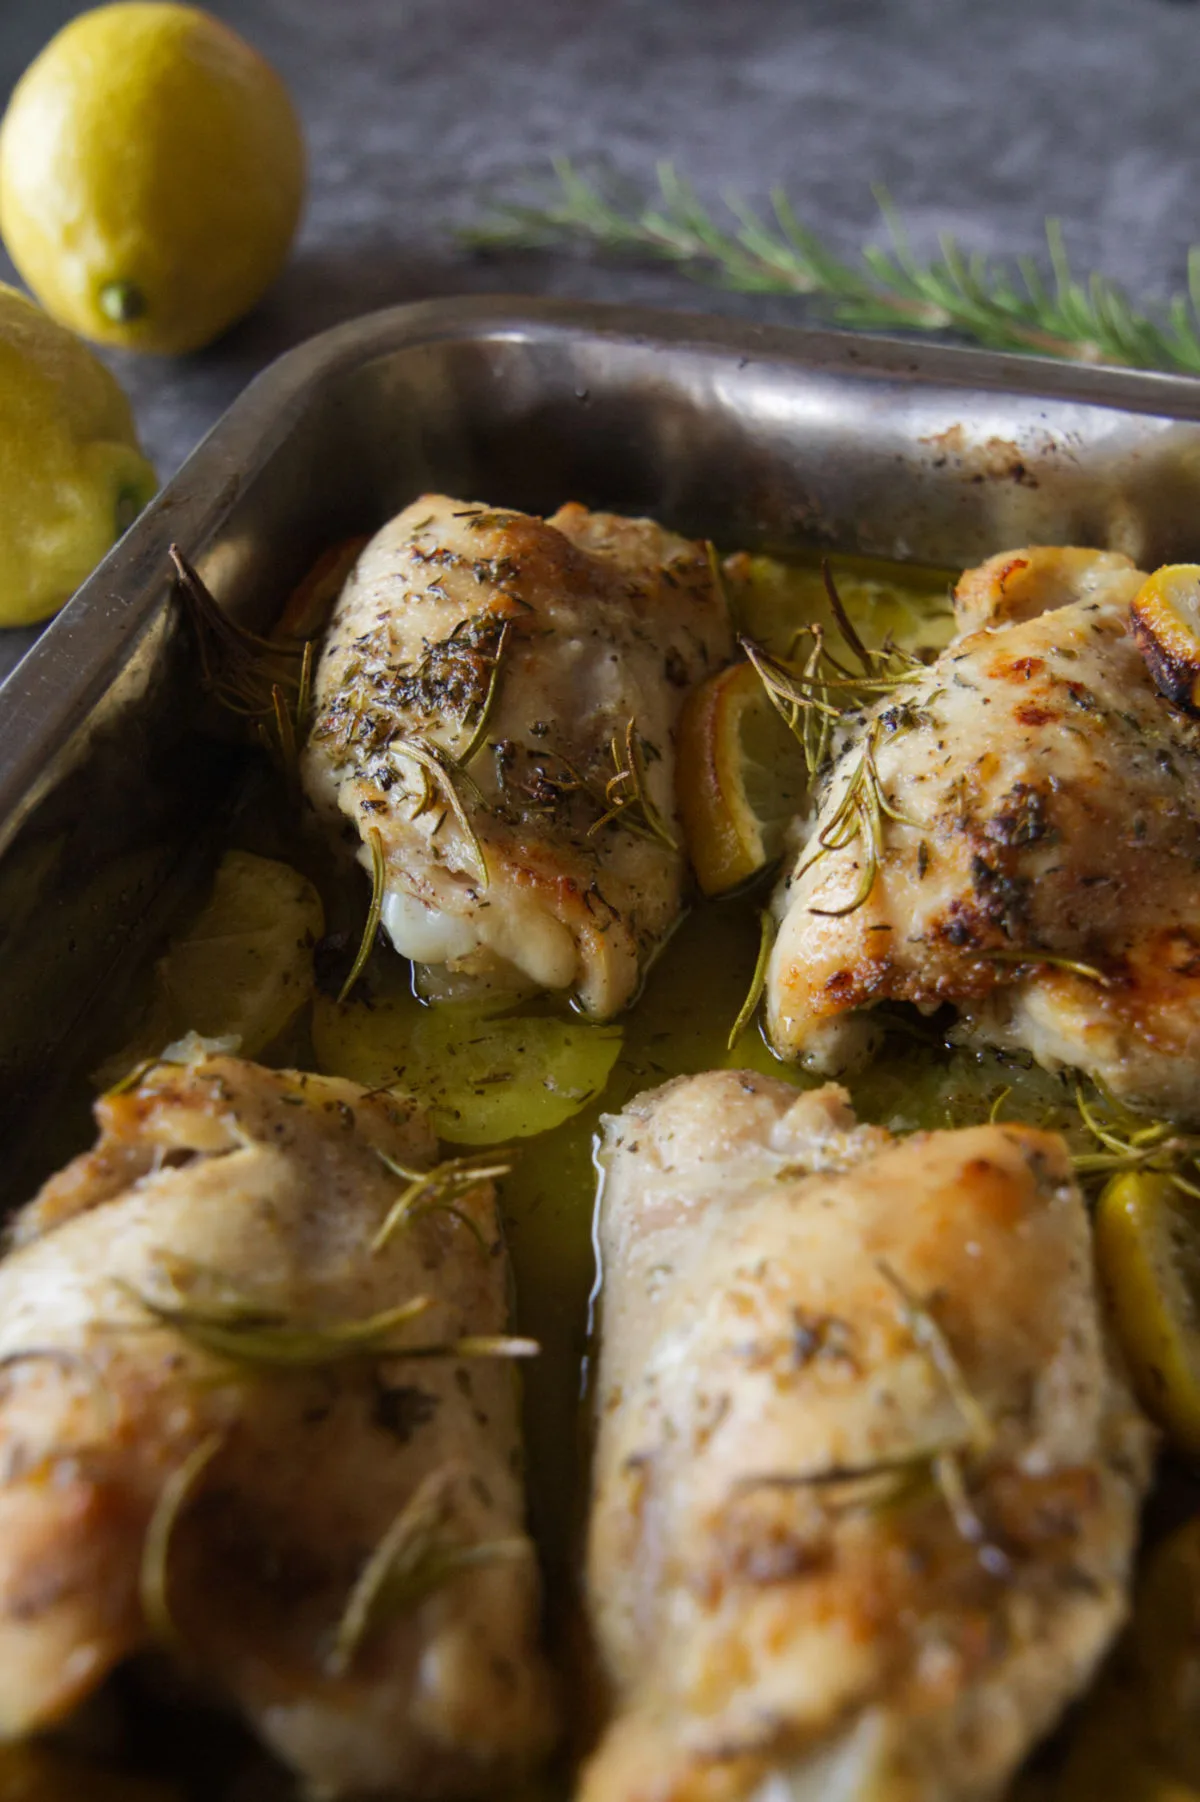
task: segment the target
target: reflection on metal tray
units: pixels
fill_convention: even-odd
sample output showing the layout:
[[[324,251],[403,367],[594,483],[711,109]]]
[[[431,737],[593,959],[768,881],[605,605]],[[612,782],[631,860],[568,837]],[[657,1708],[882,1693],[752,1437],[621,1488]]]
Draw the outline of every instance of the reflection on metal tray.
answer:
[[[252,385],[0,688],[0,1190],[15,1201],[18,1147],[44,1124],[64,1048],[180,873],[231,782],[230,757],[196,726],[196,666],[169,591],[167,546],[178,541],[224,606],[258,627],[269,623],[292,584],[330,541],[374,527],[425,487],[544,513],[568,499],[641,513],[730,547],[812,545],[953,566],[1021,541],[1072,542],[1120,549],[1148,564],[1193,556],[1200,495],[1200,382],[1075,368],[983,353],[611,308],[489,299],[402,307],[335,329],[285,357]]]

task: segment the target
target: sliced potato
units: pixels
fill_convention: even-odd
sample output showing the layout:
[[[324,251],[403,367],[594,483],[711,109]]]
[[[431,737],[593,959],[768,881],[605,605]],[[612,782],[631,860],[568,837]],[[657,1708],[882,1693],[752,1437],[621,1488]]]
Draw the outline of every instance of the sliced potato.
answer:
[[[173,941],[156,968],[154,994],[146,1023],[133,1042],[107,1061],[97,1078],[105,1085],[119,1079],[132,1064],[193,1033],[205,1039],[233,1042],[244,1057],[255,1057],[281,1032],[313,993],[313,948],[325,929],[322,903],[312,883],[288,865],[241,851],[229,851],[220,861],[209,900],[185,934]]]
[[[1192,716],[1200,716],[1200,564],[1165,565],[1153,573],[1138,592],[1131,606],[1132,633],[1157,688],[1166,698]]]
[[[1184,1196],[1168,1176],[1130,1171],[1113,1179],[1103,1191],[1096,1213],[1096,1250],[1100,1273],[1110,1298],[1116,1325],[1142,1404],[1184,1454],[1200,1457],[1200,1204]]]
[[[351,1000],[343,1005],[319,996],[314,1008],[313,1041],[320,1069],[372,1087],[394,1085],[415,1096],[429,1111],[438,1135],[462,1145],[495,1144],[544,1132],[571,1118],[604,1088],[621,1049],[622,1029],[551,1017],[501,1016],[460,1003],[427,1008],[408,997],[390,996],[367,1003]]]

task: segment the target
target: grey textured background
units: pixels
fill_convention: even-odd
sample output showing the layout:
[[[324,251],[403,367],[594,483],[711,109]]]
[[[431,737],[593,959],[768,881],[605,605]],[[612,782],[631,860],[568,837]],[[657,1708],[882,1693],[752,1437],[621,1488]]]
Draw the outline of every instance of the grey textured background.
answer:
[[[385,304],[482,288],[648,300],[796,316],[795,306],[721,296],[668,271],[604,267],[567,257],[508,256],[485,263],[457,248],[452,233],[558,151],[643,182],[667,155],[713,200],[726,183],[761,201],[772,181],[785,182],[802,217],[848,251],[879,229],[870,183],[886,182],[920,243],[949,226],[971,247],[998,252],[1039,251],[1045,214],[1060,215],[1078,266],[1103,269],[1145,294],[1181,284],[1187,244],[1200,236],[1195,197],[1200,161],[1200,8],[1179,0],[748,0],[212,0],[211,10],[244,32],[285,74],[304,117],[311,153],[311,196],[291,267],[258,312],[208,351],[183,361],[112,359],[132,395],[147,448],[166,477],[254,372],[283,349],[326,325]],[[57,0],[0,0],[0,97],[60,24],[83,8]]]

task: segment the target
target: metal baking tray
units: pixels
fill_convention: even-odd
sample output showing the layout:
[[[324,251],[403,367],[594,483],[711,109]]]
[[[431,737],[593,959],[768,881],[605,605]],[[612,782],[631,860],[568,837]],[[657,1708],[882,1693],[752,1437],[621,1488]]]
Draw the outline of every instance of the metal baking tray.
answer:
[[[0,687],[0,1200],[15,1203],[61,1154],[62,1072],[81,1057],[107,990],[142,950],[154,919],[237,782],[238,756],[202,727],[194,650],[172,595],[166,552],[177,541],[223,605],[251,625],[266,627],[314,556],[341,536],[373,528],[425,488],[545,513],[569,499],[652,516],[728,547],[815,545],[953,567],[1022,541],[1070,542],[1122,549],[1146,563],[1187,560],[1200,550],[1200,383],[954,349],[611,307],[489,298],[401,307],[336,328],[287,355],[257,379]]]

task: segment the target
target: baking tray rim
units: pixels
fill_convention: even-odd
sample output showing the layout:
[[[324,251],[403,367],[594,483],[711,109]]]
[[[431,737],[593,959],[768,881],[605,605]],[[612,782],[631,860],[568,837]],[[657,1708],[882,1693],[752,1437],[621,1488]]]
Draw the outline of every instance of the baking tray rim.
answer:
[[[249,382],[124,536],[0,684],[0,851],[40,797],[51,760],[88,718],[156,614],[164,591],[166,549],[174,541],[193,554],[221,524],[245,485],[313,394],[334,376],[386,356],[440,341],[609,341],[682,354],[706,354],[860,379],[1079,404],[1176,421],[1200,420],[1200,378],[1061,362],[1047,358],[832,328],[767,324],[696,311],[500,294],[421,301],[375,311],[327,329],[282,354]]]

